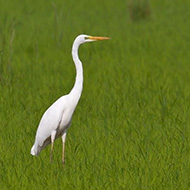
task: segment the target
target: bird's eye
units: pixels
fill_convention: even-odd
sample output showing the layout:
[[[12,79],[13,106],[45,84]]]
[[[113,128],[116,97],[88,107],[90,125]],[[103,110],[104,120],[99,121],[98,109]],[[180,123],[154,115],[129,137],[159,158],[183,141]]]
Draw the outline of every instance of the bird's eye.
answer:
[[[84,37],[85,40],[90,39],[88,37]]]

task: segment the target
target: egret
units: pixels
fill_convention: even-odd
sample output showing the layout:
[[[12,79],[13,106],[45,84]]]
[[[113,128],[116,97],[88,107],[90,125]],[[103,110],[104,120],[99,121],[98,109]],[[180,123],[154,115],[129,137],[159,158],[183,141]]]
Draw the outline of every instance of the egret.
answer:
[[[73,43],[72,50],[72,56],[75,66],[76,70],[76,74],[75,83],[69,94],[65,95],[61,97],[50,106],[45,112],[42,117],[37,130],[33,147],[31,149],[31,154],[35,156],[37,156],[45,147],[51,143],[50,161],[52,161],[53,150],[54,142],[58,137],[62,137],[62,162],[64,165],[64,159],[65,145],[67,130],[71,124],[72,116],[80,98],[83,88],[83,70],[82,63],[79,58],[78,55],[78,49],[80,45],[87,42],[91,42],[99,40],[107,40],[110,38],[106,37],[99,37],[86,35],[82,34],[82,35],[77,36]]]

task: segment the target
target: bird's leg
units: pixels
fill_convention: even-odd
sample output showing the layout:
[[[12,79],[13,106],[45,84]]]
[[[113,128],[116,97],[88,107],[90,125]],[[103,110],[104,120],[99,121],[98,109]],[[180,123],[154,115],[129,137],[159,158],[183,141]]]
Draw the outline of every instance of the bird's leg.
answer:
[[[63,145],[62,150],[62,162],[64,165],[65,161],[64,158],[65,146],[66,136],[66,132],[64,132],[62,136],[62,141]]]
[[[56,134],[56,131],[53,131],[51,134],[51,146],[50,159],[51,164],[52,163],[53,153],[53,147]]]

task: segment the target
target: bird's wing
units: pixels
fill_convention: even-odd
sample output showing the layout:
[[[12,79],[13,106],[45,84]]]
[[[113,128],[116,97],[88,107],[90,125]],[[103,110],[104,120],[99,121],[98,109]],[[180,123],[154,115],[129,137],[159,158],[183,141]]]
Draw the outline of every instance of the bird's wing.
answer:
[[[53,104],[48,108],[42,117],[37,130],[36,137],[36,141],[37,141],[39,146],[42,146],[45,140],[51,136],[52,131],[56,130],[59,126],[63,115],[64,109],[64,103],[63,98],[60,98]]]

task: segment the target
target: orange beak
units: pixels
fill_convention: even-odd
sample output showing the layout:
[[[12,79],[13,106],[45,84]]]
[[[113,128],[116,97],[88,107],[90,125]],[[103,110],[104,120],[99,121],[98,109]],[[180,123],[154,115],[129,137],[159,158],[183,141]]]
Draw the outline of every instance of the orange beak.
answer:
[[[102,37],[90,36],[89,39],[94,40],[109,40],[111,38],[107,37]]]

